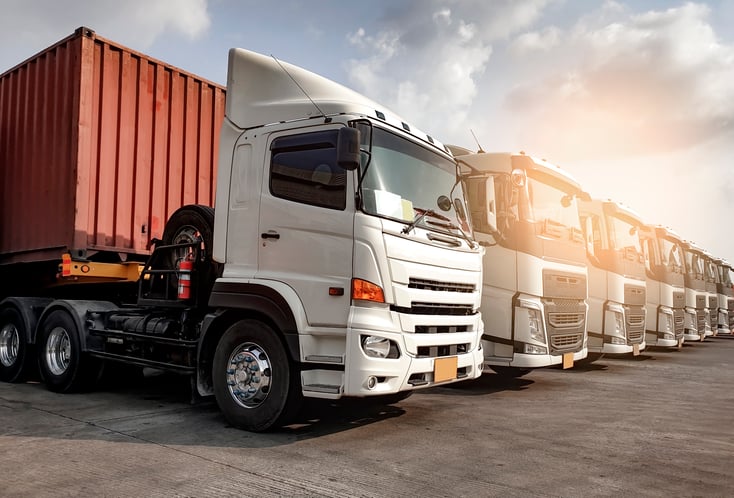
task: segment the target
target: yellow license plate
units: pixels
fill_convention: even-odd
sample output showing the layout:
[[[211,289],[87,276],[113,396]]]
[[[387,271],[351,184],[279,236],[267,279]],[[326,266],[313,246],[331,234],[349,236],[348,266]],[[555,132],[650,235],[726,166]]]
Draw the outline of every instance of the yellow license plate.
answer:
[[[563,355],[563,369],[565,369],[572,368],[574,364],[574,353],[566,353],[564,354]]]
[[[640,345],[638,344],[633,344],[633,356],[638,356],[640,353]]]
[[[453,380],[457,378],[458,361],[458,357],[448,357],[444,358],[436,358],[434,361],[434,382],[441,382],[449,380]]]

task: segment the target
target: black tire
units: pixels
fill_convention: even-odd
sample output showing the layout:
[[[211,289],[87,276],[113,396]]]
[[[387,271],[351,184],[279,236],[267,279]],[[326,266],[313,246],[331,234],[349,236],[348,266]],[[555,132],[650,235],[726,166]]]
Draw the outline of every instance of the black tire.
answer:
[[[0,381],[7,382],[20,382],[24,380],[29,360],[29,346],[27,342],[27,336],[25,324],[18,310],[12,307],[6,307],[0,311]]]
[[[38,360],[41,377],[50,391],[62,393],[82,391],[90,387],[97,381],[101,371],[101,362],[88,356],[81,351],[80,334],[76,323],[68,311],[59,309],[48,314],[40,325],[40,333],[38,341]]]
[[[491,369],[498,375],[504,378],[513,379],[519,378],[524,376],[531,372],[532,369],[515,367],[499,366],[490,366]]]
[[[163,245],[169,245],[190,242],[194,242],[197,238],[201,238],[201,260],[197,266],[199,270],[197,278],[197,297],[200,301],[208,296],[219,271],[219,267],[212,259],[214,219],[214,209],[210,207],[201,205],[188,205],[180,208],[173,213],[165,225],[162,241]],[[171,269],[175,269],[186,255],[184,251],[176,253],[172,253],[171,258],[167,263]],[[173,286],[178,286],[178,279],[174,278],[170,281]]]
[[[250,431],[259,432],[287,424],[297,413],[302,403],[302,395],[300,383],[300,374],[289,360],[283,344],[274,331],[264,323],[254,320],[242,320],[232,325],[221,338],[214,354],[212,376],[215,396],[219,407],[230,424],[236,427]]]

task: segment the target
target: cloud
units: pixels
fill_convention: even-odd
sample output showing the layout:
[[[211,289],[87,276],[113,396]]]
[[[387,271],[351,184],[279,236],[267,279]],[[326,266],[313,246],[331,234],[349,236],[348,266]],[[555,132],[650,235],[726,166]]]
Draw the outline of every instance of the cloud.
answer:
[[[529,52],[538,51],[543,52],[547,52],[559,44],[561,31],[557,27],[551,26],[539,31],[526,33],[519,36],[511,43],[511,50],[518,55],[523,55]]]
[[[102,36],[133,47],[139,50],[146,50],[164,33],[179,35],[189,39],[196,39],[206,32],[211,22],[208,10],[207,0],[126,0],[122,2],[115,0],[74,1],[70,0],[5,0],[0,18],[0,68],[8,68],[20,62],[18,58],[19,47],[28,47],[23,52],[26,56],[30,56],[56,41],[70,34],[78,27],[83,25],[93,29]]]
[[[734,46],[725,44],[718,39],[708,20],[710,9],[704,5],[689,3],[679,7],[635,15],[628,13],[617,4],[608,4],[602,11],[581,20],[567,33],[557,33],[558,44],[545,56],[554,60],[556,65],[534,78],[523,81],[507,94],[505,104],[508,115],[521,115],[524,136],[534,138],[539,147],[560,152],[566,157],[620,156],[638,154],[654,154],[691,147],[734,133]],[[516,39],[512,46],[528,46],[528,40],[541,39],[541,34],[526,33]],[[518,56],[516,63],[529,63]]]
[[[391,8],[383,18],[379,29],[371,33],[362,27],[348,36],[348,41],[359,50],[360,56],[350,59],[346,64],[351,85],[357,90],[386,105],[429,133],[441,130],[446,134],[458,129],[465,130],[472,104],[478,92],[477,84],[485,70],[493,50],[492,43],[525,28],[538,18],[548,0],[517,2],[509,0],[492,2],[480,1],[413,1]]]

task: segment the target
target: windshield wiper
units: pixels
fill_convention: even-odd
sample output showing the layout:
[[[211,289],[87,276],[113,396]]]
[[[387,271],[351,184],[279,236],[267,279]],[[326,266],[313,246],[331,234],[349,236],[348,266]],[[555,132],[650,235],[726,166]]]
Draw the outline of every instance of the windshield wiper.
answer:
[[[427,216],[430,216],[446,222],[447,223],[431,222],[431,224],[442,228],[453,229],[458,231],[461,238],[462,238],[468,243],[471,248],[475,248],[475,242],[465,233],[461,227],[452,222],[449,218],[438,213],[430,209],[414,208],[414,210],[419,212],[419,215],[408,225],[400,233],[407,234],[419,223]]]
[[[417,224],[421,222],[426,216],[430,216],[446,221],[450,221],[450,219],[442,215],[437,213],[431,209],[425,209],[414,207],[413,209],[419,213],[417,217],[409,224],[404,227],[401,233],[406,234],[413,230]]]

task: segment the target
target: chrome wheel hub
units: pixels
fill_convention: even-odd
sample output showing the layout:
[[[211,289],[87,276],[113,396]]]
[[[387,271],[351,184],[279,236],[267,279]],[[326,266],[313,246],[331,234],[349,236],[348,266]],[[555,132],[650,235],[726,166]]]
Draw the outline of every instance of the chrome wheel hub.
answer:
[[[71,359],[71,346],[69,336],[66,330],[61,327],[56,327],[50,333],[46,344],[45,353],[46,363],[51,373],[55,375],[62,375],[69,367]]]
[[[6,324],[0,331],[0,363],[6,367],[12,367],[18,359],[19,345],[20,339],[18,329],[12,324]]]
[[[226,379],[229,391],[233,399],[244,408],[255,408],[264,402],[270,392],[272,371],[270,361],[264,350],[256,344],[247,342],[235,348],[230,356],[226,373]]]

